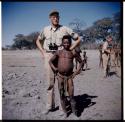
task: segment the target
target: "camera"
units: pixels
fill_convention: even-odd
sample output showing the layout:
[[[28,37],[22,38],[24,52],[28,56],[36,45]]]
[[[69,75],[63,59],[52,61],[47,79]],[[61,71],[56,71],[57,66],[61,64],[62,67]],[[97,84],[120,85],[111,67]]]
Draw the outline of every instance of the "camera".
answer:
[[[112,44],[110,44],[109,43],[108,48],[112,48]]]
[[[58,46],[54,43],[52,44],[51,42],[49,45],[49,49],[52,50],[58,50]]]

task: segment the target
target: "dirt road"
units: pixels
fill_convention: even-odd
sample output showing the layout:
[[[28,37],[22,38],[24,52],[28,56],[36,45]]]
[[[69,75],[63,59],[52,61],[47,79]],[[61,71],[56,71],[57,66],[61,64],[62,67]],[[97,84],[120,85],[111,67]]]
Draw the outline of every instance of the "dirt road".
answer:
[[[59,110],[52,112],[47,115],[42,114],[43,110],[45,110],[46,96],[46,90],[47,88],[45,79],[46,73],[44,69],[44,62],[39,51],[37,50],[30,51],[2,51],[2,80],[3,78],[2,85],[3,94],[2,105],[2,115],[3,119],[18,119],[16,120],[23,119],[21,120],[28,119],[33,120],[37,119],[44,120],[58,120],[65,119],[58,116]],[[117,120],[121,119],[121,80],[121,76],[120,67],[117,67],[117,76],[115,73],[115,68],[111,68],[111,76],[103,80],[103,70],[98,66],[99,62],[98,59],[98,55],[99,55],[97,50],[87,50],[88,60],[88,70],[82,71],[79,75],[75,77],[74,81],[75,93],[75,98],[79,107],[80,112],[79,117],[74,116],[76,115],[70,114],[65,120]],[[59,95],[57,87],[57,81],[55,85],[56,101],[56,105],[59,106]]]

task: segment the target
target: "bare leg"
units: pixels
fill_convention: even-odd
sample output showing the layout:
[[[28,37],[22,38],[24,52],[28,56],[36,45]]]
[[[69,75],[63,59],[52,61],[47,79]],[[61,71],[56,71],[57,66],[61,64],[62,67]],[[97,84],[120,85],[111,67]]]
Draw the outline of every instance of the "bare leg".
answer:
[[[65,102],[66,99],[64,85],[64,79],[60,77],[58,77],[58,88],[60,96],[60,100],[62,108],[65,114],[66,112],[67,114]]]
[[[76,70],[77,68],[77,64],[78,66],[77,60],[75,60],[76,64]]]
[[[107,68],[108,64],[108,55],[107,57],[104,53],[104,55],[102,55],[103,61],[103,65],[104,73],[104,77],[108,76],[107,75],[107,70],[108,66]]]
[[[101,67],[101,58],[98,59],[100,59],[99,62],[99,67]]]
[[[119,66],[118,59],[118,57],[116,57],[116,62],[117,66]]]
[[[100,54],[99,59],[99,67],[103,68],[101,67],[103,67],[102,59],[103,61],[102,57],[102,54]]]
[[[88,64],[86,60],[86,70],[88,68]]]
[[[75,115],[76,113],[76,103],[74,99],[74,88],[73,81],[74,80],[70,79],[68,81],[68,91],[70,99],[72,111]]]
[[[101,68],[103,68],[103,59],[101,57]]]
[[[87,69],[87,59],[84,60],[86,66],[85,69]]]
[[[68,92],[69,96],[74,96],[74,88],[73,81],[74,80],[70,79],[68,81]]]
[[[86,63],[83,63],[82,68],[83,71],[84,69],[84,64]],[[83,60],[83,62],[84,62],[84,61]]]

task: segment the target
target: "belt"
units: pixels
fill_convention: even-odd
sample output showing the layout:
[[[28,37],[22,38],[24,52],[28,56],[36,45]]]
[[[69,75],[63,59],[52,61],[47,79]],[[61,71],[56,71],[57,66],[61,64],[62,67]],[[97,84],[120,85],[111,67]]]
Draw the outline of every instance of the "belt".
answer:
[[[58,72],[57,75],[58,76],[64,79],[65,77],[65,79],[69,79],[73,77],[72,76],[73,73],[68,76],[62,74]]]
[[[55,53],[56,51],[57,50],[52,51],[54,50],[48,50],[50,51],[46,50],[46,53]]]

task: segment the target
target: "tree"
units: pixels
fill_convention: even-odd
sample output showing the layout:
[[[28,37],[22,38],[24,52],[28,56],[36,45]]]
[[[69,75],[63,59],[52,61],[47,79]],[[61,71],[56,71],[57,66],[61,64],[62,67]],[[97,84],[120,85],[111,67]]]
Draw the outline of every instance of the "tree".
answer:
[[[121,28],[120,30],[121,26],[121,17],[120,12],[116,12],[118,13],[115,13],[112,19],[113,20],[112,27],[113,27],[112,30],[112,34],[116,43],[121,43],[119,42],[121,39],[121,35],[120,37],[121,33],[120,35],[121,31]]]
[[[36,49],[36,41],[39,34],[39,32],[33,32],[31,33],[26,37],[28,42],[30,42],[30,46],[32,46],[29,48],[33,49]]]
[[[80,20],[81,19],[76,18],[71,22],[70,21],[69,26],[76,32],[80,35],[82,35],[81,31],[83,30],[86,25],[86,23],[85,22]]]
[[[69,25],[74,31],[75,32],[79,34],[79,35],[82,39],[83,41],[83,38],[84,40],[82,31],[86,25],[86,23],[85,22],[80,20],[81,19],[76,18],[71,22],[70,21]],[[78,46],[74,49],[79,50],[80,50],[81,46],[80,44],[79,46]]]
[[[35,49],[36,48],[36,44],[35,43],[37,38],[39,34],[39,32],[33,32],[28,35],[26,36],[22,35],[24,34],[19,34],[15,35],[15,38],[13,39],[14,43],[12,44],[12,48],[16,48],[21,49],[25,48],[26,49]]]
[[[14,36],[16,37],[13,39],[14,43],[13,43],[12,47],[15,48],[21,49],[23,45],[23,44],[25,41],[25,36],[22,34],[18,34]]]
[[[93,25],[95,29],[95,38],[105,38],[108,34],[109,36],[109,29],[112,29],[112,22],[111,18],[104,18],[102,19],[97,21],[93,23]]]

